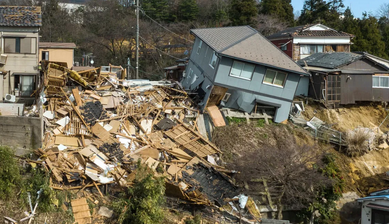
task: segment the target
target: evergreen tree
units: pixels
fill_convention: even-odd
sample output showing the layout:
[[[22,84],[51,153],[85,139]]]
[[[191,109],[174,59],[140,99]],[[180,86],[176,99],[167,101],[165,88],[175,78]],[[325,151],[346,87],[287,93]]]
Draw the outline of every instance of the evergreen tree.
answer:
[[[260,14],[271,15],[279,19],[283,22],[287,23],[289,25],[293,25],[294,23],[294,19],[293,8],[291,4],[291,0],[262,0],[260,4],[260,8],[259,12]]]
[[[360,32],[356,37],[354,42],[353,51],[364,51],[377,56],[384,58],[388,58],[388,56],[385,52],[385,43],[382,39],[381,33],[379,27],[378,20],[374,17],[370,15],[369,16],[364,12],[363,18],[358,21]]]
[[[229,13],[229,18],[231,22],[231,25],[235,26],[244,25],[252,25],[252,27],[255,23],[254,17],[258,14],[258,10],[257,9],[255,0],[232,0],[231,3]]]
[[[181,0],[181,1],[178,8],[179,9],[178,12],[179,12],[178,19],[180,21],[192,21],[196,19],[198,15],[199,11],[198,4],[197,6],[196,0]]]
[[[344,7],[343,0],[333,0],[329,1],[321,0],[306,0],[304,4],[303,9],[299,18],[298,23],[302,25],[310,24],[315,23],[319,23],[324,24],[332,28],[336,29],[340,28],[341,24],[340,16],[343,15],[342,10]]]
[[[159,21],[169,22],[173,20],[172,17],[175,17],[170,14],[170,9],[169,0],[141,0],[141,7],[142,9],[147,15],[156,20]]]

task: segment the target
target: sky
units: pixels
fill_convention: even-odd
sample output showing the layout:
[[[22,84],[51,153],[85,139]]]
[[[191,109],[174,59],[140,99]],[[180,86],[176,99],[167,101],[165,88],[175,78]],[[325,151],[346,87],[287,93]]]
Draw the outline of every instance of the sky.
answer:
[[[362,17],[362,13],[366,11],[367,12],[373,14],[371,15],[376,15],[380,7],[385,3],[389,3],[389,1],[387,0],[343,0],[343,4],[345,5],[345,8],[350,7],[351,10],[354,16],[354,17],[358,17],[360,18]],[[305,0],[292,0],[292,5],[294,9],[294,12],[299,11],[300,13],[302,9],[304,4]]]

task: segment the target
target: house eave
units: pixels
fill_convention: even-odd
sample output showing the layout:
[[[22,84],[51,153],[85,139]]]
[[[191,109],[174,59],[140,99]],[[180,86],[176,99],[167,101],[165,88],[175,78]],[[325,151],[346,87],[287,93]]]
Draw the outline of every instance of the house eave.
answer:
[[[247,62],[254,64],[258,64],[259,65],[268,67],[273,68],[279,70],[285,71],[289,73],[293,73],[302,75],[306,76],[310,76],[308,72],[300,72],[283,68],[278,67],[273,65],[268,64],[255,61],[253,61],[237,57],[236,57],[229,55],[221,53],[219,53],[219,55],[224,57],[231,58],[237,60],[239,60]]]

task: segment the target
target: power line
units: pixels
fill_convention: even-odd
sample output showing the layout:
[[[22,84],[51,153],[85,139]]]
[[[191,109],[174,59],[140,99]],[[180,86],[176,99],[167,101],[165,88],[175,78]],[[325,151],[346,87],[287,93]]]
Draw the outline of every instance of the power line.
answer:
[[[140,9],[140,10],[143,14],[144,15],[152,21],[157,24],[164,29],[177,36],[183,39],[192,43],[193,43],[193,41],[184,37],[183,37],[180,35],[170,30],[164,26],[153,19],[144,12],[144,10]]]
[[[138,36],[148,44],[150,45],[157,50],[162,53],[170,57],[175,59],[179,60],[181,59],[169,54],[158,48],[154,45],[149,42],[144,38],[142,36]]]

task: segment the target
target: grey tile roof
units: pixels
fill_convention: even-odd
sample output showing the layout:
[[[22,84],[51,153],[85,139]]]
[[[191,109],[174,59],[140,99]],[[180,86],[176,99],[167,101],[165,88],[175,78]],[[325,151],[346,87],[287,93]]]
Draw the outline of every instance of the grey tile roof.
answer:
[[[330,29],[331,30],[317,30],[313,31],[309,30],[304,30],[306,29],[317,24],[312,25],[312,24],[308,25],[305,25],[293,27],[290,27],[277,33],[271,35],[267,37],[267,38],[271,40],[290,37],[307,37],[311,36],[316,37],[354,37],[354,35],[346,33],[347,32],[338,31]]]
[[[42,24],[41,8],[40,7],[32,6],[0,6],[0,26],[4,27],[5,26],[10,27],[14,26],[23,27],[40,27]]]
[[[305,65],[304,61],[306,62],[308,66],[327,68],[333,69],[334,68],[338,68],[351,63],[362,58],[364,56],[363,55],[350,52],[334,52],[330,53],[316,53],[298,61],[297,63],[303,66]]]
[[[238,26],[236,27],[227,27],[213,28],[197,29],[191,30],[191,32],[220,54],[225,56],[234,58],[283,70],[300,74],[309,74],[304,70],[289,57],[264,37],[257,31],[249,26]]]

